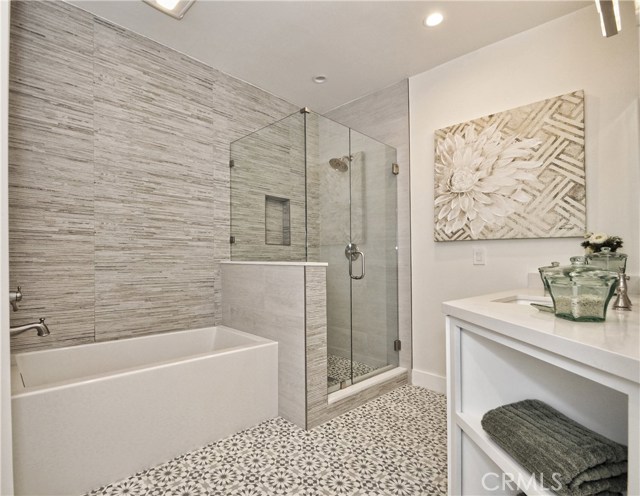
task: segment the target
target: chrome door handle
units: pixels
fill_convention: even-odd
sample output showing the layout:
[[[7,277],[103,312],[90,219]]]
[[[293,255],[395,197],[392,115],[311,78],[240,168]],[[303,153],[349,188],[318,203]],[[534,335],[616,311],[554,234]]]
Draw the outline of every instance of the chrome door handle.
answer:
[[[349,262],[349,274],[352,279],[359,280],[365,278],[365,269],[366,265],[364,252],[360,251],[355,243],[349,243],[345,249],[345,255]],[[357,276],[353,276],[353,262],[359,258],[361,259],[361,275]]]
[[[360,258],[361,260],[361,275],[357,276],[354,276],[352,272],[353,261],[354,260],[350,259],[349,264],[349,274],[352,279],[359,280],[364,278],[365,276],[365,266],[366,268],[365,259],[365,254],[361,251],[358,250],[353,252],[357,258],[355,259]]]

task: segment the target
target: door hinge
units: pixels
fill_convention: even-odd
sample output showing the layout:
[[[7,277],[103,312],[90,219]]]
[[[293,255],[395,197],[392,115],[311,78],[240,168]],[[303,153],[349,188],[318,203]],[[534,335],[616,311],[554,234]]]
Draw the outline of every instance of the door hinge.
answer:
[[[394,351],[401,351],[401,341],[398,339],[394,341]]]
[[[236,240],[235,241],[235,236],[230,236],[229,242],[231,243],[229,244],[235,244]]]
[[[395,163],[394,163],[392,165],[392,172],[394,175],[398,175],[400,171],[399,164]]]
[[[230,160],[229,161],[229,167],[232,168],[235,166],[235,163],[233,159],[232,159]]]

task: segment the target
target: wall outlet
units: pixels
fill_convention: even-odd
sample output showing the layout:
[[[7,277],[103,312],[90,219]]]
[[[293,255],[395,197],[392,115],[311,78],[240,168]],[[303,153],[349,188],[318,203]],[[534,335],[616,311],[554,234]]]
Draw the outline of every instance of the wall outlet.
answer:
[[[485,265],[485,249],[476,247],[477,248],[473,248],[473,265]]]

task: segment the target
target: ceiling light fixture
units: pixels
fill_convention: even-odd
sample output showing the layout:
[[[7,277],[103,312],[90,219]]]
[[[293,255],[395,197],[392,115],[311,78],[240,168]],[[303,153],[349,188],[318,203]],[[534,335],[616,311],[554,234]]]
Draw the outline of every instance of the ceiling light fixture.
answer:
[[[603,36],[608,37],[618,34],[621,30],[621,22],[619,4],[618,0],[595,0],[597,9],[600,16],[601,27]]]
[[[326,82],[327,81],[327,77],[323,75],[319,75],[314,77],[313,76],[313,81],[318,84],[322,84]]]
[[[142,0],[146,3],[166,14],[167,14],[179,20],[182,19],[187,11],[196,0]]]
[[[434,12],[427,16],[424,21],[424,25],[427,27],[434,27],[438,25],[443,21],[444,17],[440,12]]]

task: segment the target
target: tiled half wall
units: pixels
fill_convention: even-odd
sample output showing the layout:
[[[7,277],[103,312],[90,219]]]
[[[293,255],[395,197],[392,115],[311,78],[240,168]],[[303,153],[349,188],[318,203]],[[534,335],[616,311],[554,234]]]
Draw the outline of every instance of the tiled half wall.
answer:
[[[297,107],[186,56],[63,2],[13,1],[11,21],[10,110],[10,282],[12,289],[20,284],[24,295],[19,312],[11,312],[12,326],[46,317],[52,336],[43,339],[27,333],[12,339],[12,351],[64,346],[165,331],[216,325],[221,322],[219,261],[229,259],[229,148],[230,142],[296,111]]]
[[[327,341],[326,264],[286,262],[225,262],[221,264],[223,293],[222,308],[224,325],[255,334],[278,342],[279,415],[301,427],[310,429],[374,398],[408,382],[408,374],[404,372],[335,402],[330,403],[327,388]]]

